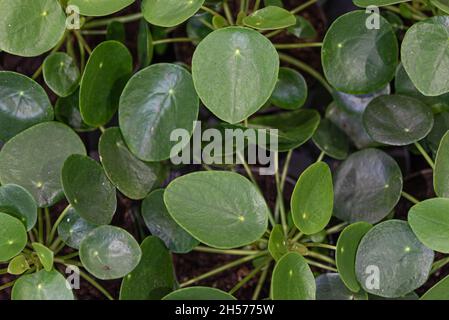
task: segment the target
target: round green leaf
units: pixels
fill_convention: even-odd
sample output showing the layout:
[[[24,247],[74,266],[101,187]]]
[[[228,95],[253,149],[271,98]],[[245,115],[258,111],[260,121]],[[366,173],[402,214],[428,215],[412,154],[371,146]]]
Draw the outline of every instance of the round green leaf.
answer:
[[[180,24],[195,14],[202,6],[205,0],[191,0],[187,1],[171,0],[166,0],[162,1],[156,0],[143,0],[142,5],[142,11],[145,19],[152,24],[164,27],[172,27]]]
[[[424,246],[413,233],[407,222],[398,220],[390,220],[379,224],[374,227],[363,237],[358,248],[356,259],[356,270],[357,278],[363,289],[368,292],[379,296],[389,298],[400,297],[414,290],[424,284],[429,276],[434,256],[433,251]],[[375,277],[379,282],[376,283]]]
[[[444,13],[449,14],[449,1],[447,0],[431,0],[431,3],[438,8],[444,12]]]
[[[78,6],[80,15],[89,16],[106,16],[121,10],[126,7],[132,4],[136,0],[97,0],[93,1],[89,0],[69,0],[68,4],[71,5]]]
[[[162,299],[164,300],[237,300],[233,296],[227,293],[215,288],[203,287],[192,287],[188,288],[180,289],[169,294]]]
[[[205,38],[197,47],[192,59],[192,71],[195,87],[201,99],[207,108],[220,119],[233,124],[244,120],[261,108],[270,97],[275,87],[278,78],[279,58],[276,50],[271,42],[257,31],[240,27],[230,27],[214,31]]]
[[[198,240],[194,238],[175,222],[168,212],[164,202],[164,189],[160,189],[154,191],[146,197],[142,203],[142,215],[145,223],[151,234],[161,238],[169,250],[175,253],[188,253],[199,244]]]
[[[260,30],[266,30],[281,29],[286,28],[290,26],[295,25],[296,21],[295,17],[292,13],[285,9],[281,8],[277,6],[268,6],[258,10],[243,19],[243,23],[247,26]]]
[[[401,54],[402,52],[402,62],[404,67],[417,89],[426,96],[437,96],[449,92],[449,80],[447,76],[449,72],[449,52],[447,49],[447,41],[449,34],[449,17],[445,16],[437,16],[412,25],[408,30],[402,43]],[[427,45],[432,42],[432,46]]]
[[[320,150],[324,152],[329,156],[336,159],[340,160],[344,160],[348,156],[349,152],[350,143],[348,138],[346,134],[342,131],[328,119],[322,119],[319,125],[312,138],[314,143]]]
[[[51,271],[53,268],[54,255],[53,251],[48,248],[45,246],[39,243],[32,243],[32,246],[37,255],[39,260],[46,271]]]
[[[196,172],[175,179],[168,186],[164,195],[164,201],[171,216],[178,224],[198,240],[212,247],[227,249],[243,246],[258,240],[266,230],[268,221],[268,208],[263,197],[250,181],[238,174],[230,172],[208,171],[210,172]]]
[[[74,208],[70,206],[64,218],[58,226],[58,234],[64,243],[71,247],[75,249],[79,249],[81,241],[93,230],[98,226],[90,223],[84,219],[80,217]]]
[[[329,82],[337,89],[346,93],[359,94],[370,93],[383,87],[393,79],[398,61],[398,43],[393,29],[386,19],[379,16],[380,25],[378,29],[368,29],[365,24],[369,16],[363,11],[353,11],[338,18],[330,27],[324,39],[322,53],[322,62],[325,75]]]
[[[48,56],[43,63],[43,73],[44,79],[49,88],[59,96],[66,97],[75,91],[78,85],[80,77],[80,71],[74,59],[68,54],[61,52],[56,52]]]
[[[268,137],[264,140],[268,142],[273,138],[277,138],[278,142],[277,148],[273,147],[269,147],[274,151],[282,152],[291,150],[297,148],[306,142],[312,137],[320,122],[320,114],[315,110],[306,109],[289,112],[286,112],[278,114],[261,116],[251,119],[249,123],[249,127],[255,129],[278,129],[278,134],[268,131],[266,135],[276,135],[273,137]]]
[[[443,198],[435,198],[426,200],[415,205],[410,210],[408,216],[408,220],[411,228],[420,241],[428,247],[438,252],[449,253],[449,218],[448,214],[449,210],[449,199]]]
[[[24,130],[38,123],[53,120],[53,109],[46,93],[42,87],[32,79],[20,74],[12,72],[2,71],[0,74],[0,140],[6,141],[13,137]]]
[[[96,47],[91,54],[82,77],[80,87],[80,110],[83,120],[89,125],[96,127],[101,126],[109,122],[117,110],[121,92],[132,71],[132,57],[129,51],[122,43],[115,41],[105,41]]]
[[[370,102],[363,115],[363,121],[365,128],[370,136],[376,141],[384,144],[400,146],[408,145],[418,141],[425,137],[431,131],[434,122],[432,109],[419,100],[410,97],[399,95],[387,95],[378,97]]]
[[[28,232],[32,229],[36,223],[37,219],[37,206],[35,201],[32,195],[25,189],[17,185],[12,184],[8,184],[0,187],[0,211],[11,215],[22,221]]]
[[[80,247],[80,258],[83,265],[92,275],[99,279],[106,280],[122,278],[134,270],[141,260],[142,252],[136,240],[126,231],[120,228],[111,226],[100,226],[89,233],[82,241]]]
[[[373,227],[371,224],[364,222],[357,222],[346,227],[341,233],[338,239],[335,257],[336,259],[336,266],[342,281],[343,281],[347,288],[354,292],[359,292],[360,288],[356,275],[355,268],[356,255],[359,244],[364,235]]]
[[[448,130],[441,140],[438,150],[435,162],[435,166],[433,178],[434,182],[434,189],[436,194],[441,197],[449,198],[449,132]]]
[[[316,280],[316,299],[319,300],[368,300],[368,296],[366,292],[362,291],[355,293],[351,292],[345,285],[341,279],[339,273],[327,273],[319,276]]]
[[[58,1],[50,0],[0,0],[0,12],[3,13],[0,19],[0,49],[11,54],[27,57],[37,56],[53,48],[63,36],[65,29],[66,17]]]
[[[79,155],[71,155],[65,162],[62,169],[62,183],[65,195],[72,206],[82,218],[93,224],[101,225],[110,223],[117,207],[116,190],[105,174],[103,169],[100,164],[87,156]]]
[[[5,262],[14,257],[18,254],[25,248],[27,241],[27,235],[25,227],[21,221],[5,213],[0,212],[0,262]]]
[[[20,275],[24,273],[26,271],[30,269],[29,263],[24,255],[18,255],[12,259],[8,265],[8,267],[7,272],[12,275]]]
[[[100,138],[99,147],[100,158],[107,176],[111,181],[123,194],[132,199],[142,199],[160,182],[163,169],[161,163],[155,163],[143,162],[135,157],[128,149],[121,135],[119,128],[110,128],[105,131]]]
[[[134,270],[123,279],[120,291],[120,300],[159,300],[172,291],[175,282],[174,275],[174,269],[171,256],[161,240],[156,237],[150,236],[141,243],[142,257],[140,262]]]
[[[13,287],[11,296],[12,300],[75,300],[72,291],[68,288],[66,279],[58,272],[56,270],[50,271],[41,270],[41,271],[28,275],[24,275],[17,280]]]
[[[271,298],[274,300],[315,300],[316,290],[315,280],[312,272],[303,256],[295,252],[291,252],[284,255],[277,263],[273,271],[271,285]]]
[[[81,116],[79,108],[79,89],[78,89],[67,97],[61,98],[58,99],[55,106],[55,118],[60,122],[62,122],[73,128],[75,130],[79,132],[89,131],[96,130],[84,122]]]
[[[353,0],[354,4],[360,7],[377,6],[385,6],[399,3],[411,1],[409,0]]]
[[[307,84],[304,78],[300,73],[295,70],[288,68],[279,68],[279,77],[274,90],[271,96],[270,100],[274,105],[284,109],[295,109],[299,108],[304,105],[307,99],[308,93],[308,89]]]
[[[291,199],[291,208],[293,220],[297,228],[306,235],[309,235],[317,233],[324,229],[331,219],[333,210],[333,193],[332,174],[327,164],[323,162],[317,162],[306,169],[299,178],[294,189]]]
[[[124,139],[131,151],[139,158],[146,161],[161,161],[169,158],[172,148],[179,142],[171,140],[172,131],[185,129],[190,135],[195,127],[193,122],[197,119],[199,107],[199,100],[194,88],[191,76],[183,67],[172,64],[163,63],[150,66],[134,75],[127,84],[120,99],[119,122]]]
[[[0,180],[2,184],[16,184],[22,186],[33,195],[39,207],[47,207],[51,206],[63,198],[63,192],[61,182],[61,169],[65,160],[72,154],[86,154],[85,148],[78,135],[65,125],[55,122],[46,122],[34,126],[22,132],[6,143],[0,151]]]
[[[421,296],[420,300],[449,300],[449,276],[447,276],[444,278],[432,287],[422,296]]]
[[[377,223],[389,214],[400,199],[403,184],[401,171],[394,159],[384,152],[376,149],[366,149],[355,153],[348,157],[339,167],[334,176],[334,193],[335,197],[334,208],[334,215],[341,220],[351,222],[363,221],[371,223]]]
[[[268,245],[268,249],[272,257],[277,261],[284,255],[288,252],[288,248],[286,239],[284,234],[283,227],[280,225],[275,225],[271,231]]]

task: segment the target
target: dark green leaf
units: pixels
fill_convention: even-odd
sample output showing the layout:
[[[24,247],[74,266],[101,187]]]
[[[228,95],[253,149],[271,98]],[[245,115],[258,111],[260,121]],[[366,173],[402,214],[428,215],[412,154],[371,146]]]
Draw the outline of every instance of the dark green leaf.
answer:
[[[80,71],[74,59],[68,54],[61,52],[56,52],[48,56],[43,63],[43,73],[44,79],[49,88],[59,96],[62,97],[66,97],[75,91],[78,86],[80,78]]]
[[[8,184],[0,187],[0,212],[6,213],[11,215],[22,221],[28,232],[32,229],[36,223],[37,219],[37,206],[35,201],[32,195],[25,189],[17,185],[12,184]]]
[[[302,107],[305,103],[307,99],[308,93],[308,89],[307,84],[304,78],[300,73],[295,70],[288,68],[279,68],[279,77],[275,89],[272,94],[270,101],[275,105],[281,108],[286,109],[296,109]]]

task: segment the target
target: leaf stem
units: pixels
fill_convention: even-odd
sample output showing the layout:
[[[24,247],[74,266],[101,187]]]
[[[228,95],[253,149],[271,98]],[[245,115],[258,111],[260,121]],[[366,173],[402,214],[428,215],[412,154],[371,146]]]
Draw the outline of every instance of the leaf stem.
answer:
[[[267,262],[263,263],[262,263],[257,267],[254,269],[238,283],[229,291],[229,294],[233,294],[236,292],[248,282],[253,278],[265,267],[267,267],[271,259],[267,259]]]
[[[49,238],[51,230],[51,221],[50,212],[48,207],[46,207],[45,209],[44,207],[45,217],[46,235],[45,242],[48,246],[49,242]]]
[[[449,263],[449,257],[445,257],[433,263],[432,266],[430,273],[431,274],[435,273],[436,272],[443,267]]]
[[[296,14],[306,9],[314,4],[318,2],[318,0],[309,0],[309,1],[303,4],[302,4],[295,8],[290,11],[292,14]]]
[[[328,249],[332,250],[336,250],[336,246],[328,244],[320,243],[302,243],[304,246],[309,247],[315,247]]]
[[[347,222],[343,222],[343,223],[336,225],[326,230],[326,234],[328,235],[332,234],[337,233],[344,229],[348,223]]]
[[[4,284],[0,286],[0,291],[4,290],[5,289],[9,288],[13,286],[17,280],[17,279],[10,282]]]
[[[234,25],[234,21],[228,2],[228,0],[224,0],[223,3],[223,8],[227,19],[230,25]]]
[[[105,296],[110,300],[114,300],[114,299],[110,293],[102,286],[96,281],[94,279],[84,272],[80,270],[79,269],[80,276],[83,278],[98,290]]]
[[[38,241],[39,243],[43,243],[44,225],[44,223],[42,213],[42,209],[40,208],[38,208]]]
[[[63,211],[59,216],[55,222],[50,232],[48,244],[49,242],[50,244],[53,240],[56,233],[57,229],[59,225],[62,221],[68,212],[68,211],[71,207],[70,203]]]
[[[252,300],[257,300],[259,297],[263,286],[267,277],[271,261],[270,261],[267,266],[262,272],[261,276],[255,289],[252,298]]]
[[[332,88],[327,82],[323,76],[312,68],[303,62],[283,53],[279,53],[280,60],[291,64],[304,71],[308,73],[318,81],[322,84],[329,93],[332,93]]]
[[[279,170],[275,170],[275,176],[277,195],[277,202],[279,203],[279,207],[281,219],[281,223],[283,228],[285,238],[288,234],[288,228],[287,219],[286,215],[285,210],[283,195],[281,188],[281,186],[279,174]],[[275,155],[276,163],[278,162],[279,155],[277,151]],[[278,167],[277,163],[275,167]]]
[[[86,23],[83,27],[83,29],[91,29],[97,27],[103,26],[107,26],[110,23],[115,21],[123,23],[127,23],[132,22],[139,20],[144,17],[142,13],[136,13],[130,15],[118,17],[109,18],[105,19],[98,19],[91,22]]]
[[[79,31],[75,30],[74,33],[77,38],[79,43],[83,46],[90,56],[92,54],[92,50]]]
[[[335,266],[336,264],[335,260],[329,257],[319,253],[312,251],[308,251],[306,255],[320,260],[324,262],[326,262]]]
[[[301,238],[303,235],[304,237],[304,233],[300,232],[298,232],[292,239],[291,241],[294,243],[298,242]]]
[[[422,155],[433,170],[435,169],[435,164],[432,159],[419,142],[415,142],[414,144],[419,151]]]
[[[310,265],[327,270],[335,272],[339,272],[338,271],[336,268],[328,266],[318,262],[313,261],[309,259],[305,258],[306,262]]]
[[[180,285],[181,288],[186,287],[199,281],[215,275],[222,272],[242,264],[253,260],[257,258],[268,254],[268,251],[264,251],[257,254],[249,256],[246,256],[217,268],[210,271],[201,275],[191,279],[185,282]]]
[[[222,16],[219,13],[214,10],[210,8],[205,6],[201,6],[201,10],[202,10],[209,13],[214,16]]]
[[[402,16],[402,11],[398,8],[394,6],[385,6],[384,8],[388,10],[398,14]],[[411,16],[414,20],[421,21],[427,19],[423,17],[415,14],[412,14]]]
[[[322,161],[325,155],[325,153],[326,152],[322,151],[316,161],[317,162],[318,162]]]
[[[180,37],[178,38],[171,38],[159,40],[153,41],[153,45],[157,45],[171,43],[191,42],[193,41],[193,39],[186,37]]]
[[[195,248],[194,247],[194,251],[209,253],[219,254],[232,255],[239,255],[243,256],[252,255],[259,253],[261,251],[255,250],[235,250],[237,249],[231,250],[225,250],[212,248],[199,246]]]
[[[257,11],[259,9],[261,0],[256,0],[253,8],[253,12]]]
[[[305,48],[322,47],[323,43],[319,42],[321,43],[297,43],[279,44],[274,44],[275,48],[280,49],[296,49]]]
[[[420,201],[411,195],[404,191],[402,191],[401,194],[404,198],[415,204],[418,204]]]

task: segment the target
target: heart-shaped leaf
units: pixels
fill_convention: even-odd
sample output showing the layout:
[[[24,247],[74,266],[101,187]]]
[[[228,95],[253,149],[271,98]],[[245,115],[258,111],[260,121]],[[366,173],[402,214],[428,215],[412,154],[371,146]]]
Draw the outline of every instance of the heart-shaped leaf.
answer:
[[[22,221],[28,232],[32,229],[36,223],[37,219],[37,206],[35,201],[32,195],[25,189],[17,185],[12,184],[8,184],[0,187],[0,212],[6,213],[11,215]]]
[[[68,287],[66,279],[56,270],[48,271],[42,270],[32,274],[21,276],[14,285],[11,296],[12,300],[75,300],[72,292]]]
[[[80,79],[80,71],[74,59],[68,54],[61,52],[56,52],[48,56],[45,60],[43,66],[43,72],[44,80],[51,90],[61,97],[67,97],[76,90]]]
[[[387,95],[378,97],[370,102],[363,115],[363,121],[365,128],[370,136],[376,141],[384,144],[400,146],[408,145],[418,141],[425,137],[431,131],[434,122],[432,109],[419,100],[401,95]]]
[[[437,96],[449,92],[449,80],[447,77],[449,70],[449,52],[447,49],[447,41],[449,34],[449,17],[445,16],[437,16],[415,24],[410,27],[407,32],[402,43],[401,54],[402,52],[402,62],[404,67],[417,89],[426,96]],[[426,44],[432,43],[431,48]]]
[[[172,149],[178,142],[171,139],[172,131],[184,129],[191,134],[194,128],[194,122],[198,117],[199,100],[194,88],[191,76],[183,67],[177,65],[164,63],[150,66],[134,75],[127,84],[120,99],[119,122],[124,139],[131,151],[139,158],[146,161],[161,161],[169,158]]]
[[[202,6],[205,0],[191,0],[187,1],[171,0],[166,0],[162,1],[156,0],[143,0],[142,5],[142,11],[145,19],[152,24],[164,27],[172,27],[180,24],[195,14]]]
[[[268,207],[263,197],[250,181],[238,174],[230,172],[209,171],[207,172],[196,172],[177,178],[168,185],[164,195],[164,201],[171,216],[179,225],[200,241],[210,246],[223,249],[238,247],[249,244],[259,239],[266,230],[268,221]]]
[[[58,1],[50,0],[0,0],[0,10],[3,14],[0,20],[0,49],[11,54],[27,57],[37,56],[53,48],[63,36],[65,29],[66,17]]]
[[[430,248],[438,252],[449,253],[449,245],[448,241],[449,237],[449,199],[443,198],[435,198],[426,200],[415,205],[410,210],[408,216],[408,220],[411,228],[420,241]]]
[[[86,16],[106,16],[121,10],[126,7],[132,4],[136,0],[97,0],[93,1],[87,0],[69,0],[68,4],[75,6],[79,8],[79,14]]]
[[[43,245],[39,243],[32,243],[32,246],[36,253],[39,260],[46,271],[50,271],[53,269],[54,253],[50,249]]]
[[[162,298],[173,290],[175,280],[174,277],[174,269],[171,256],[161,240],[156,237],[150,236],[141,243],[142,257],[140,262],[134,270],[123,279],[120,291],[120,300],[158,300]]]
[[[258,32],[250,29],[239,27],[231,27],[217,30],[208,35],[197,47],[193,56],[192,65],[192,73],[195,87],[202,101],[209,110],[222,120],[233,124],[244,120],[261,108],[270,97],[275,87],[278,78],[279,62],[279,57],[272,43]]]
[[[75,249],[79,249],[81,241],[93,230],[98,226],[90,223],[84,219],[80,217],[74,208],[70,206],[67,210],[66,214],[64,218],[58,226],[58,234],[64,243],[71,247]]]
[[[364,222],[357,222],[346,227],[341,233],[338,239],[335,257],[336,259],[336,266],[342,281],[343,281],[347,288],[354,292],[360,292],[360,286],[358,282],[355,270],[355,264],[357,251],[360,241],[369,230],[373,227],[371,224]]]
[[[288,248],[286,238],[283,229],[281,225],[275,225],[271,231],[268,246],[269,251],[272,257],[277,261],[284,255],[288,252]]]
[[[273,271],[271,286],[271,298],[274,300],[315,300],[316,290],[315,280],[313,274],[304,258],[299,253],[291,252],[284,255],[277,263]]]
[[[424,284],[429,275],[434,256],[433,251],[424,246],[413,233],[407,222],[398,220],[390,220],[379,224],[374,227],[363,237],[358,248],[356,259],[356,270],[357,278],[363,289],[368,292],[379,296],[389,298],[400,297],[414,290]]]
[[[339,160],[343,160],[348,157],[350,144],[349,139],[346,134],[342,131],[328,119],[322,119],[319,125],[312,138],[314,143],[320,150],[324,152],[329,156]]]
[[[111,181],[123,194],[132,199],[142,199],[156,186],[163,180],[164,173],[163,166],[159,163],[154,163],[144,162],[136,158],[128,149],[121,135],[119,128],[110,128],[103,133],[100,139],[99,146],[99,150],[101,162],[107,175]]]
[[[191,287],[177,290],[169,294],[162,299],[164,300],[237,300],[233,296],[225,292],[215,288],[203,287]]]
[[[290,26],[295,25],[296,21],[295,17],[292,13],[287,10],[277,6],[268,6],[258,10],[243,19],[243,23],[247,26],[260,30],[268,30],[281,29],[286,28]]]
[[[334,192],[335,196],[334,209],[334,215],[341,220],[351,222],[363,221],[371,223],[378,222],[388,215],[400,199],[402,188],[402,174],[400,168],[393,158],[384,152],[376,149],[366,149],[355,153],[348,157],[339,167],[334,176]]]
[[[80,258],[83,265],[90,273],[99,279],[106,280],[122,278],[134,270],[141,260],[142,252],[136,240],[126,231],[120,228],[112,226],[100,226],[89,233],[82,241],[80,247]]]
[[[80,111],[84,122],[93,127],[99,127],[109,122],[117,110],[119,103],[120,95],[124,86],[130,77],[132,70],[132,57],[129,51],[122,43],[115,41],[104,41],[94,49],[89,59],[82,77],[80,87]]]
[[[5,213],[0,212],[0,262],[5,262],[16,256],[18,254],[25,248],[27,241],[27,235],[25,227],[21,221]]]
[[[101,225],[110,223],[117,207],[116,190],[105,174],[103,168],[94,160],[86,156],[80,155],[71,155],[65,162],[62,169],[62,183],[65,195],[72,206],[82,218],[93,224]]]
[[[53,109],[46,93],[42,87],[32,79],[20,74],[12,72],[2,71],[0,74],[0,140],[6,141],[13,137],[24,130],[38,123],[53,120]]]
[[[441,140],[438,150],[435,162],[434,177],[433,175],[435,193],[440,197],[449,198],[449,145],[449,132],[448,130]]]
[[[316,280],[316,299],[319,300],[368,300],[368,296],[366,292],[362,291],[355,293],[350,291],[345,285],[341,279],[339,273],[327,273],[319,276]]]
[[[0,151],[0,180],[2,184],[16,184],[21,186],[31,193],[39,207],[47,207],[51,206],[63,198],[63,192],[61,182],[61,170],[64,162],[71,154],[86,154],[85,148],[78,135],[65,125],[55,122],[46,122],[34,126],[22,132],[7,142]]]
[[[152,234],[162,239],[169,250],[175,253],[188,253],[199,244],[198,240],[194,238],[173,220],[166,208],[164,201],[164,189],[160,189],[152,192],[146,197],[142,203],[142,207],[141,212],[146,225]]]
[[[309,235],[317,233],[324,229],[329,222],[331,218],[333,210],[333,203],[334,199],[333,195],[332,174],[327,164],[323,162],[319,162],[310,166],[302,173],[297,182],[291,198],[291,208],[293,220],[297,228],[306,235]]]
[[[279,69],[279,77],[274,90],[270,99],[273,104],[281,108],[286,109],[296,109],[302,107],[305,103],[307,99],[308,93],[308,89],[307,84],[304,78],[300,73],[295,70],[288,68],[283,67]]]
[[[393,29],[385,18],[378,16],[380,24],[378,28],[368,29],[366,25],[368,17],[365,11],[353,11],[338,18],[330,27],[324,39],[322,53],[322,61],[324,72],[330,84],[340,91],[355,94],[361,94],[370,93],[384,87],[393,79],[398,61],[398,43]]]

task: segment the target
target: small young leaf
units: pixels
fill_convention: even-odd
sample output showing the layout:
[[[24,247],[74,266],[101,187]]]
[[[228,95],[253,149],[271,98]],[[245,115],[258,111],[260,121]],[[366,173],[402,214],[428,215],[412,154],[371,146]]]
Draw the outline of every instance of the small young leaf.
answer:
[[[281,225],[275,225],[270,234],[269,242],[268,245],[268,249],[272,257],[277,261],[288,252],[287,242],[284,233],[283,229]]]
[[[390,220],[381,223],[372,228],[363,238],[359,245],[356,258],[356,270],[357,278],[363,289],[368,292],[382,297],[391,298],[400,297],[414,290],[424,284],[429,276],[434,256],[433,251],[424,246],[413,233],[407,222],[398,220]],[[370,285],[369,276],[376,281],[376,285]]]
[[[369,230],[373,227],[371,224],[364,222],[357,222],[346,227],[341,233],[338,239],[336,252],[335,256],[336,260],[336,266],[342,281],[352,292],[359,292],[360,288],[355,271],[355,264],[357,251],[360,241]]]
[[[274,89],[278,78],[279,58],[276,50],[271,42],[257,31],[240,27],[230,27],[217,30],[208,35],[197,47],[193,56],[192,65],[192,73],[196,91],[207,108],[219,118],[224,121],[234,124],[244,120],[257,111],[266,103]]]
[[[175,283],[173,262],[170,254],[160,239],[149,235],[141,244],[142,258],[140,262],[135,269],[124,278],[121,285],[120,294],[120,300],[159,300],[172,291]]]
[[[268,6],[258,10],[243,19],[243,23],[247,26],[260,30],[268,30],[281,29],[286,28],[290,26],[295,25],[296,19],[294,15],[287,10],[276,6]]]
[[[238,174],[230,172],[212,171],[196,172],[175,179],[168,186],[164,195],[164,201],[171,216],[179,225],[200,241],[212,247],[227,249],[247,245],[259,239],[266,230],[268,222],[268,208],[264,198],[249,180]]]
[[[42,270],[32,274],[21,276],[14,285],[11,295],[12,300],[75,300],[72,291],[68,287],[66,279],[56,270],[48,271]]]
[[[7,142],[0,151],[0,180],[2,184],[16,184],[21,186],[31,193],[39,207],[48,207],[53,205],[64,197],[61,182],[61,169],[65,160],[72,154],[86,154],[86,150],[79,136],[68,127],[60,123],[54,122],[46,122],[34,126],[22,132]]]
[[[449,132],[448,130],[441,140],[438,150],[435,162],[434,179],[434,189],[436,194],[441,197],[449,198]]]
[[[329,222],[331,218],[333,210],[333,200],[334,202],[333,192],[332,177],[331,172],[327,164],[323,162],[319,162],[310,166],[302,173],[297,182],[291,198],[291,207],[293,220],[297,228],[306,235],[314,234],[324,229]]]
[[[308,89],[307,84],[304,78],[300,73],[295,70],[288,68],[283,67],[279,69],[279,77],[274,90],[270,99],[270,100],[274,105],[284,109],[292,110],[297,109],[303,106],[307,99],[308,93]]]
[[[443,198],[435,198],[423,201],[413,206],[409,211],[408,218],[409,223],[413,231],[420,241],[430,248],[438,252],[449,253],[449,244],[447,240],[449,237],[449,199]]]
[[[106,280],[122,278],[134,270],[141,260],[142,252],[136,240],[125,230],[114,226],[100,226],[89,233],[82,241],[80,247],[80,258],[83,265],[92,275],[99,279]]]
[[[12,275],[20,275],[24,273],[26,271],[30,269],[29,263],[24,255],[18,255],[12,259],[8,265],[8,267],[7,272]]]
[[[339,273],[327,273],[319,276],[316,280],[316,299],[319,300],[368,300],[368,296],[366,292],[362,291],[355,293],[350,291],[345,285],[341,279]]]
[[[68,201],[81,217],[93,224],[101,225],[110,223],[115,212],[117,205],[116,192],[115,188],[108,179],[104,172],[103,168],[94,160],[86,156],[80,155],[73,155],[68,157],[63,166],[61,175],[63,188]]]
[[[146,197],[142,203],[142,208],[141,210],[143,218],[147,227],[150,231],[152,235],[159,237],[165,244],[169,250],[175,253],[188,253],[199,244],[199,241],[191,236],[191,235],[175,222],[168,212],[164,202],[164,189],[160,189],[152,192]]]
[[[273,271],[271,286],[271,298],[274,300],[315,300],[316,290],[315,280],[313,274],[304,258],[299,253],[291,252],[283,256],[277,263]]]
[[[36,223],[37,219],[37,206],[35,201],[32,195],[25,189],[17,185],[12,184],[8,184],[0,187],[0,212],[6,213],[11,215],[15,217],[20,220],[25,226],[28,232],[32,229]]]
[[[182,23],[195,14],[202,6],[205,0],[192,0],[188,1],[170,0],[158,1],[160,0],[143,0],[142,5],[142,11],[145,19],[153,25],[165,27],[173,27]]]
[[[44,61],[43,66],[43,74],[45,82],[50,88],[54,92],[61,97],[67,97],[77,89],[80,78],[80,71],[74,59],[68,54],[61,52],[51,53]]]
[[[70,206],[64,218],[58,226],[58,234],[64,243],[71,247],[71,248],[78,249],[82,240],[93,230],[98,226],[90,223],[84,219],[80,217],[74,208]]]
[[[33,80],[23,75],[17,73],[6,71],[0,71],[0,140],[5,142],[19,133],[32,126],[39,123],[53,120],[53,111],[50,100],[42,87]]]
[[[0,212],[0,262],[5,262],[16,256],[18,254],[25,248],[27,241],[27,235],[25,227],[21,221],[5,213]]]
[[[237,300],[233,296],[227,293],[215,288],[203,287],[193,287],[180,289],[173,292],[164,297],[162,300]]]
[[[37,255],[39,260],[43,266],[46,271],[50,271],[53,269],[54,253],[50,249],[43,245],[39,243],[32,243],[32,246],[35,251]]]

